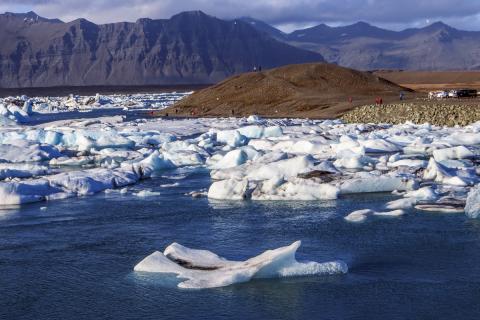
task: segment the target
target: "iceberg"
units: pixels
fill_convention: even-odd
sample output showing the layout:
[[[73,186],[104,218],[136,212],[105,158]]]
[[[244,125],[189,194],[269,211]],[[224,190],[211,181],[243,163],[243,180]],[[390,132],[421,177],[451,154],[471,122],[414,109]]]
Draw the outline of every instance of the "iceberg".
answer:
[[[244,200],[247,198],[248,182],[247,180],[228,179],[214,182],[210,187],[208,191],[208,198],[216,200]]]
[[[360,223],[365,222],[368,216],[392,217],[399,217],[405,214],[405,210],[398,209],[391,211],[379,212],[368,209],[364,209],[360,210],[354,211],[348,215],[344,218],[347,221],[355,223]]]
[[[416,180],[398,176],[392,176],[367,174],[365,175],[356,177],[340,182],[339,190],[340,194],[370,193],[391,192],[395,190],[399,191],[414,190],[417,184]]]
[[[472,188],[468,194],[465,207],[465,214],[470,218],[474,219],[480,217],[480,185],[477,185],[473,188]]]
[[[248,155],[243,150],[239,149],[238,150],[234,150],[229,152],[213,166],[216,169],[225,169],[235,167],[240,165],[244,163],[248,160]]]
[[[446,160],[457,159],[464,159],[473,158],[475,154],[464,146],[457,146],[457,147],[442,149],[438,149],[433,151],[433,155],[434,159],[438,162]]]
[[[135,272],[159,273],[167,276],[173,273],[178,279],[178,287],[185,289],[200,289],[222,287],[238,283],[248,282],[253,279],[264,278],[294,277],[344,274],[348,272],[348,266],[343,261],[334,261],[321,263],[315,262],[298,262],[295,258],[296,252],[301,245],[301,241],[297,241],[290,245],[272,250],[268,250],[257,256],[244,261],[231,261],[221,257],[212,252],[204,250],[191,249],[175,243],[166,248],[163,253],[157,251],[146,257],[133,268]]]

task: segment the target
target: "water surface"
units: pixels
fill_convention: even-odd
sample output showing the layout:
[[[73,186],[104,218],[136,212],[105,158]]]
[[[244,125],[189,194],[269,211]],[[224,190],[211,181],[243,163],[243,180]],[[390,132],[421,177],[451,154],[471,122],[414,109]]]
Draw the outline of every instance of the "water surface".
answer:
[[[480,221],[468,220],[464,215],[412,213],[400,218],[373,218],[362,224],[349,224],[342,218],[355,209],[379,208],[394,196],[387,194],[343,197],[335,201],[303,202],[216,202],[188,197],[183,193],[207,187],[210,183],[207,172],[188,173],[187,178],[179,180],[157,177],[134,186],[127,195],[113,193],[0,210],[0,319],[316,319],[480,319]],[[132,267],[155,250],[161,250],[174,241],[190,247],[207,249],[233,260],[243,260],[266,250],[289,244],[296,240],[302,240],[303,244],[297,255],[299,260],[326,261],[342,259],[350,266],[348,275],[257,280],[224,288],[190,291],[164,285],[162,278],[153,274],[135,274]],[[160,196],[139,199],[131,194],[146,188],[161,192]],[[161,188],[161,184],[169,184],[180,182],[178,187]],[[185,170],[179,170],[176,174],[185,175]]]

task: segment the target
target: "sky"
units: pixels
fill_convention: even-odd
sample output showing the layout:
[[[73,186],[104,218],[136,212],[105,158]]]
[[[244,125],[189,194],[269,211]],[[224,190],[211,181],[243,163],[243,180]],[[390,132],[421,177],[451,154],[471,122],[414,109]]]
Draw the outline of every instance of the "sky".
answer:
[[[262,20],[288,32],[298,29],[323,23],[334,26],[349,24],[362,21],[390,29],[399,30],[411,27],[422,27],[437,21],[442,21],[456,28],[467,30],[480,30],[480,0],[256,0],[252,1],[214,0],[0,0],[0,11],[23,12],[34,11],[41,16],[49,18],[58,18],[64,21],[70,21],[81,17],[97,23],[104,23],[124,21],[134,21],[139,18],[145,17],[154,19],[167,18],[182,11],[201,10],[208,14],[225,19],[231,19],[246,16]]]

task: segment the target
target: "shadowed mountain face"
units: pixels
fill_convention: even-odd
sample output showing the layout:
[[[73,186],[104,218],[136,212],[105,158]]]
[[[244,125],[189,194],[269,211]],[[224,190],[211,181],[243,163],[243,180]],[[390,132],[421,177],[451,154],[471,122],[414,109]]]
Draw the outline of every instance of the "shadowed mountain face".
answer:
[[[361,22],[349,26],[339,27],[330,27],[324,24],[302,30],[298,30],[288,34],[283,34],[276,32],[269,32],[269,28],[252,19],[246,20],[254,27],[261,26],[260,30],[269,34],[279,40],[300,48],[318,52],[329,62],[362,70],[390,69],[425,70],[471,70],[480,69],[480,32],[461,31],[440,22],[435,23],[427,27],[419,29],[409,29],[397,32],[383,29]]]
[[[216,82],[234,74],[250,70],[257,65],[268,68],[295,63],[324,61],[320,54],[297,48],[276,40],[243,21],[224,21],[207,15],[201,12],[185,12],[166,20],[141,19],[134,23],[117,23],[97,25],[82,18],[65,24],[57,19],[47,19],[39,17],[33,12],[23,14],[6,13],[0,16],[0,87],[27,87],[105,85],[191,84],[211,83]]]

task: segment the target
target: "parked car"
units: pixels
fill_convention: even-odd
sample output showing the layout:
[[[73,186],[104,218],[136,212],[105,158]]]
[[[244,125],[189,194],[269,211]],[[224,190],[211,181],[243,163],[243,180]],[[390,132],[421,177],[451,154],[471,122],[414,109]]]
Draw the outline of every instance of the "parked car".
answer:
[[[429,92],[429,99],[444,99],[448,98],[449,94],[449,92],[447,91],[433,91]]]
[[[458,90],[450,90],[448,94],[448,97],[451,98],[457,98],[458,96]]]
[[[461,89],[457,91],[457,97],[460,98],[472,98],[477,97],[478,91],[474,89]]]

